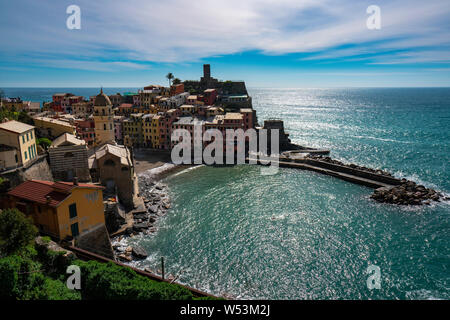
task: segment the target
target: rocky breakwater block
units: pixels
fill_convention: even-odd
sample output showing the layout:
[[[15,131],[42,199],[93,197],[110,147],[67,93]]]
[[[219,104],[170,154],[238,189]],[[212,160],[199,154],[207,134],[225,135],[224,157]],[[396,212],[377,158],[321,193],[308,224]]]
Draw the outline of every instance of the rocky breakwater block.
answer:
[[[439,202],[443,195],[435,190],[427,188],[412,181],[407,181],[403,180],[401,185],[390,188],[385,187],[376,189],[370,197],[378,202],[395,204],[402,205],[422,205],[424,204],[429,205],[433,201]]]
[[[147,258],[148,255],[146,251],[142,247],[138,246],[133,246],[132,249],[132,253],[133,257],[137,258],[138,259],[143,259]]]
[[[150,226],[151,225],[147,222],[144,222],[140,223],[135,223],[133,226],[133,230],[137,232],[140,232],[149,228]]]

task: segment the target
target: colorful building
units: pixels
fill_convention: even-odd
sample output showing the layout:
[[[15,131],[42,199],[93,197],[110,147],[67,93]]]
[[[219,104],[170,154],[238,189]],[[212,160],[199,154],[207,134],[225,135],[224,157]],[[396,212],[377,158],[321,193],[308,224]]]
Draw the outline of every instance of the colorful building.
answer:
[[[56,180],[71,181],[76,177],[77,177],[79,181],[90,181],[88,162],[88,148],[86,142],[83,140],[78,139],[74,136],[66,133],[54,140],[48,150],[49,153],[50,165],[53,175]]]
[[[8,146],[17,149],[16,153],[17,157],[16,161],[18,166],[25,165],[30,161],[37,157],[37,150],[35,136],[35,127],[24,123],[13,120],[0,124],[0,145]],[[3,155],[9,157],[10,153]],[[8,159],[8,164],[12,163]],[[4,160],[6,161],[6,157]]]
[[[100,94],[95,97],[94,104],[94,110],[95,132],[96,144],[99,145],[106,143],[115,141],[114,130],[114,125],[112,107],[111,101],[107,95],[103,93],[103,90],[101,90]]]
[[[142,119],[143,115],[142,113],[138,113],[136,114],[131,114],[129,118],[123,120],[123,139],[124,137],[124,140],[127,135],[131,141],[132,145],[137,146],[142,146],[144,143],[143,126]]]
[[[126,118],[123,116],[114,116],[114,128],[115,138],[116,142],[121,143],[123,143],[123,120]]]
[[[40,231],[60,239],[68,237],[76,238],[80,235],[105,225],[102,187],[97,185],[74,182],[57,182],[34,180],[30,180],[25,182],[8,192],[10,199],[10,206],[16,208],[25,214],[32,217],[35,224]]]
[[[70,124],[69,122],[42,116],[38,116],[33,118],[34,126],[35,124],[36,129],[42,137],[46,137],[52,140],[57,137],[65,133],[76,135],[76,130],[75,126]]]
[[[92,117],[90,118],[85,120],[77,119],[74,121],[76,126],[76,130],[77,136],[85,141],[88,146],[93,146],[95,143],[95,122],[93,118]]]
[[[137,182],[137,177],[134,170],[134,166],[130,150],[127,147],[119,145],[105,144],[97,150],[89,159],[89,167],[93,181],[97,181],[106,187],[104,191],[107,195],[118,196],[120,202],[129,208],[134,208],[134,201],[138,193]]]

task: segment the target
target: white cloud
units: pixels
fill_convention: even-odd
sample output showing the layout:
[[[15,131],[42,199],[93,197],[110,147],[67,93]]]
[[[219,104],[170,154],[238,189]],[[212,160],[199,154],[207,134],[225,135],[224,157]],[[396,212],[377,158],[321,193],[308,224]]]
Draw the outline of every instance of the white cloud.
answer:
[[[279,54],[303,52],[313,53],[348,44],[359,45],[357,49],[338,50],[320,54],[315,58],[340,57],[397,49],[434,46],[444,43],[449,44],[450,31],[442,27],[450,12],[449,1],[436,0],[420,1],[379,1],[382,17],[382,29],[374,31],[366,28],[366,9],[373,1],[291,0],[272,1],[266,0],[230,0],[224,1],[202,0],[189,1],[179,0],[159,1],[137,0],[122,1],[80,0],[77,4],[82,8],[82,30],[66,30],[65,25],[66,16],[64,4],[47,1],[28,1],[26,9],[17,11],[24,17],[4,17],[8,10],[16,9],[3,3],[0,24],[5,38],[3,42],[11,45],[2,47],[0,52],[21,54],[25,53],[43,58],[50,54],[80,57],[81,62],[73,64],[79,67],[90,66],[82,59],[101,59],[105,56],[122,61],[188,62],[210,56],[229,54],[250,50],[259,50],[267,54]],[[125,65],[99,63],[99,68],[120,67]],[[401,60],[409,57],[396,56]],[[135,63],[128,66],[139,68]],[[391,41],[375,43],[387,39]]]

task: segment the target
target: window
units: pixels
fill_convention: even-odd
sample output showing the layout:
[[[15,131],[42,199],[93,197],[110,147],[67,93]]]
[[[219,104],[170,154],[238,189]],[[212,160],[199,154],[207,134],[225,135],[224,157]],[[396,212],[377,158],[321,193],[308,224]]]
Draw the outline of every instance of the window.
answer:
[[[28,158],[27,155],[27,151],[24,152],[25,160],[29,159]]]
[[[27,141],[29,141],[29,133],[27,133],[26,136],[27,137]]]
[[[25,143],[25,135],[23,135],[22,138],[22,142]]]
[[[72,203],[74,204],[69,205],[69,213],[70,219],[72,219],[78,216],[77,215],[76,203]]]

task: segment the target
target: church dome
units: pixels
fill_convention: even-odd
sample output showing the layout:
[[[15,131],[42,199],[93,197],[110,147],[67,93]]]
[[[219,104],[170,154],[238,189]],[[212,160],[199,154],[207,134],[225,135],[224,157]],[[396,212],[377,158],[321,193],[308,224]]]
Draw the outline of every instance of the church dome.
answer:
[[[94,101],[94,106],[108,106],[112,105],[110,100],[108,96],[101,90],[100,94],[96,96],[95,100]]]

